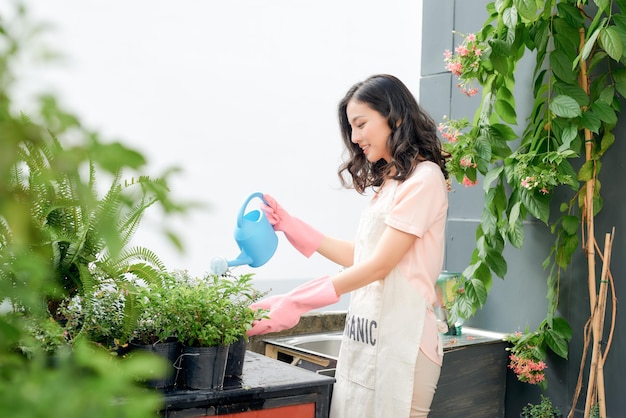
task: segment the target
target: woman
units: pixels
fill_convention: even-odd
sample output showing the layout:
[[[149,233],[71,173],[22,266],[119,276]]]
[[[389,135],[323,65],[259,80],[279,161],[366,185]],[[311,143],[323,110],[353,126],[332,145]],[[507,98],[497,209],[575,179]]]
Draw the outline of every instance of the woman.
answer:
[[[248,335],[264,334],[294,327],[304,312],[337,302],[342,294],[352,292],[336,373],[331,406],[331,418],[368,417],[427,417],[439,377],[443,353],[433,308],[436,301],[435,285],[443,264],[447,199],[445,159],[433,120],[422,110],[408,88],[398,79],[389,75],[375,75],[351,88],[338,105],[342,137],[350,157],[338,170],[342,184],[362,194],[370,187],[375,191],[368,207],[363,213],[354,243],[335,239],[324,235],[299,219],[291,216],[270,196],[264,196],[268,206],[264,208],[275,229],[283,232],[294,247],[308,257],[315,251],[346,268],[334,277],[325,276],[304,284],[285,295],[274,296],[255,304],[253,308],[269,309],[268,318],[255,323]]]

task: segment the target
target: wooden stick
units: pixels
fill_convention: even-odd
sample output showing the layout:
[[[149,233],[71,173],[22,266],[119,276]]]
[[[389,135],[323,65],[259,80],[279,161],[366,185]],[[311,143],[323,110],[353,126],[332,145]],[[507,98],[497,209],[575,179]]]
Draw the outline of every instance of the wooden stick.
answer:
[[[583,330],[583,335],[584,339],[583,350],[580,363],[578,376],[577,383],[574,393],[571,408],[568,414],[567,418],[573,418],[582,387],[583,372],[585,364],[590,341],[591,318],[589,318],[585,324]]]
[[[599,335],[604,335],[604,324],[606,312],[606,305],[608,286],[608,281],[607,279],[610,266],[610,261],[612,249],[614,228],[611,234],[607,233],[605,236],[605,243],[602,272],[601,276],[599,294],[599,310],[597,318]],[[604,379],[603,370],[605,356],[601,356],[598,360],[598,369],[596,386],[597,388],[597,399],[599,406],[600,417],[606,417],[606,407]]]
[[[595,241],[593,199],[596,177],[596,170],[594,166],[593,174],[590,179],[586,182],[584,202],[583,221],[587,228],[587,240],[583,244],[587,259],[588,269],[588,288],[590,304],[590,311],[593,318],[597,308],[597,291],[595,271]],[[597,334],[599,329],[597,321],[592,321],[592,326],[593,344],[590,371],[584,417],[588,418],[596,388],[595,384],[599,357],[599,343],[602,336]],[[587,62],[582,58],[580,62],[581,69],[579,77],[579,85],[585,91],[587,95],[590,95]],[[592,161],[593,134],[590,130],[584,129],[585,146],[586,154],[586,161]],[[582,52],[585,42],[585,32],[584,28],[579,28],[579,48]],[[582,14],[582,6],[578,6]]]

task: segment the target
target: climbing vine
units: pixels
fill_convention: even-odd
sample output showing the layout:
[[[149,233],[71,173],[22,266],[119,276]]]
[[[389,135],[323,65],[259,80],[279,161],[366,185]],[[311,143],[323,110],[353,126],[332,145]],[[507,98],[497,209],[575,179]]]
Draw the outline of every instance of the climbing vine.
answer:
[[[466,186],[482,185],[485,195],[481,221],[476,231],[476,245],[452,310],[453,316],[469,318],[486,302],[494,275],[503,278],[507,275],[507,263],[502,253],[506,243],[520,249],[524,240],[523,220],[532,217],[546,224],[554,235],[555,241],[543,265],[547,272],[548,306],[546,317],[537,330],[511,336],[513,354],[542,362],[548,349],[564,358],[568,358],[568,344],[572,335],[571,326],[557,312],[562,272],[570,266],[573,254],[582,246],[588,260],[591,324],[603,323],[605,298],[600,297],[612,280],[608,268],[609,252],[600,256],[606,267],[600,280],[595,278],[597,244],[593,221],[603,205],[600,178],[603,157],[615,141],[614,131],[621,109],[621,99],[626,97],[626,72],[624,50],[626,43],[626,0],[577,1],[573,0],[498,0],[487,5],[488,17],[483,26],[473,34],[460,34],[462,41],[455,49],[444,53],[445,67],[454,74],[462,92],[469,96],[481,93],[480,103],[472,119],[445,119],[440,126],[445,148],[452,156],[448,168],[453,177]],[[514,93],[516,70],[521,59],[529,55],[535,59],[531,85],[533,101],[528,118],[524,121],[519,121]],[[595,341],[601,339],[602,327],[589,325]],[[600,401],[596,392],[588,394],[588,406]],[[604,358],[594,344],[592,361]],[[556,188],[570,188],[570,193],[555,193]],[[559,207],[559,213],[551,213],[551,208]],[[612,235],[607,235],[607,242],[612,242]]]

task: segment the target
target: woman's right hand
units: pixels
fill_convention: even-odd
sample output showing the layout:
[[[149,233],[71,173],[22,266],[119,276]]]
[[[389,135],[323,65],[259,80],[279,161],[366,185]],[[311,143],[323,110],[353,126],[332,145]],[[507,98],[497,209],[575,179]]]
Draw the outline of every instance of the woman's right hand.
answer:
[[[273,226],[275,231],[282,231],[290,243],[301,253],[309,258],[319,247],[324,237],[323,234],[301,220],[290,215],[287,211],[283,209],[273,197],[265,193],[262,200],[266,203],[260,207],[264,212],[268,220]]]
[[[323,276],[307,282],[297,287],[286,294],[273,296],[250,305],[250,308],[254,310],[263,309],[269,311],[267,315],[268,317],[255,322],[250,330],[246,331],[248,336],[260,335],[289,329],[295,326],[299,321],[301,316],[311,310],[327,306],[338,302],[340,298],[336,291],[331,276]]]

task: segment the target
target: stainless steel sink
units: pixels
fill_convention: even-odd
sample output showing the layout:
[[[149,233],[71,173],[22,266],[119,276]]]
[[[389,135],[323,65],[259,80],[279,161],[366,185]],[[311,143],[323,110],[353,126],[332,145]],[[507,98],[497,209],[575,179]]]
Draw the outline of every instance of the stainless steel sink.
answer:
[[[292,350],[300,351],[311,355],[330,359],[336,361],[338,357],[341,344],[342,334],[341,330],[336,332],[331,332],[304,334],[292,336],[264,339],[266,343]]]
[[[334,331],[330,332],[314,333],[264,339],[265,342],[279,352],[294,354],[301,353],[311,361],[311,356],[318,358],[327,359],[331,360],[331,364],[335,365],[338,358],[342,337],[342,331]],[[443,336],[444,351],[462,347],[468,345],[472,345],[496,342],[503,339],[506,334],[467,327],[462,327],[462,335],[456,336],[451,336],[447,335]]]

